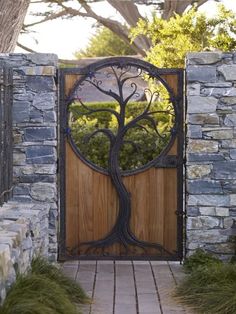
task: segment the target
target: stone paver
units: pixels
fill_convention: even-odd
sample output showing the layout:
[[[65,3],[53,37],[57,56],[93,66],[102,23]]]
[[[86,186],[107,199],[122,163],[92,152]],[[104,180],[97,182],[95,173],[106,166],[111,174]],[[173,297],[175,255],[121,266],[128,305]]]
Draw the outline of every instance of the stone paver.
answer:
[[[93,300],[91,305],[85,305],[80,308],[83,314],[193,314],[190,310],[179,304],[173,297],[173,293],[176,286],[184,276],[182,267],[178,262],[148,261],[82,261],[70,262],[70,261],[63,264],[63,270],[66,275],[78,281],[87,293]]]

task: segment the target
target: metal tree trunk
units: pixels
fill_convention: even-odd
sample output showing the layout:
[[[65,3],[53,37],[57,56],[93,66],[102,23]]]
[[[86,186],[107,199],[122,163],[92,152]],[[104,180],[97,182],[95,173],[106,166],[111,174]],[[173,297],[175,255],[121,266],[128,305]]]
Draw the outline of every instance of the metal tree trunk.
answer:
[[[0,0],[0,53],[6,53],[13,52],[15,48],[17,41],[19,35],[23,25],[24,20],[26,15],[30,0]]]

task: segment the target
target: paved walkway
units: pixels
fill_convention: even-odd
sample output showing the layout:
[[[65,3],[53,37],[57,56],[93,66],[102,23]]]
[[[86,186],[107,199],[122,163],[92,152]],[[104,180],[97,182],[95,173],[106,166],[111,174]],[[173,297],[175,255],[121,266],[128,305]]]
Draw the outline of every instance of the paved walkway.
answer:
[[[93,300],[92,304],[84,306],[82,310],[84,314],[185,314],[190,314],[191,312],[177,302],[172,296],[173,291],[178,283],[184,275],[182,270],[182,266],[175,262],[143,261],[70,261],[63,264],[64,273],[78,281],[87,293]]]

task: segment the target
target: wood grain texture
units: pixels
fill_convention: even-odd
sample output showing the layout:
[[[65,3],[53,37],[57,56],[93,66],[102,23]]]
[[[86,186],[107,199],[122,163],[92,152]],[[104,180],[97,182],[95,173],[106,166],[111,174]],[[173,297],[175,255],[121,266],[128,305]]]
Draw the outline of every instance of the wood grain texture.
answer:
[[[172,91],[176,97],[177,93],[178,95],[178,76],[174,74],[164,74],[166,75],[161,75],[162,78],[166,81],[168,85],[172,90]]]
[[[114,225],[118,210],[118,201],[115,190],[112,185],[110,178],[93,170],[85,164],[76,156],[76,162],[73,158],[75,154],[68,144],[67,146],[67,179],[66,183],[67,187],[66,205],[67,235],[67,246],[74,247],[82,242],[100,239],[110,231]],[[176,169],[156,169],[152,168],[136,175],[124,177],[124,182],[131,195],[132,208],[131,223],[131,229],[138,239],[150,242],[157,242],[164,245],[170,251],[176,250],[176,232],[177,224],[175,212],[177,208],[177,176]],[[124,250],[118,245],[114,245],[110,248],[105,250],[106,253],[118,255]],[[151,254],[156,254],[157,250],[147,250]],[[140,256],[144,253],[139,250]]]
[[[86,241],[98,240],[104,237],[113,227],[118,213],[119,203],[115,190],[109,177],[94,170],[80,160],[71,147],[67,142],[66,150],[66,246],[73,248]],[[177,248],[177,218],[175,212],[177,209],[177,168],[151,168],[141,173],[124,177],[124,182],[127,189],[131,194],[132,213],[131,216],[131,229],[138,239],[161,244],[169,251],[174,252]],[[106,248],[103,253],[117,256],[124,254],[124,248],[119,244],[115,244],[110,247]],[[65,80],[66,84],[66,92],[67,94],[78,77],[68,75]],[[166,78],[176,92],[176,78],[166,74]],[[168,154],[177,155],[177,144],[178,140],[176,139]],[[144,254],[143,250],[131,247],[132,255],[139,256]],[[155,249],[148,249],[147,254],[151,256],[161,254]],[[75,254],[85,254],[86,245],[79,250]],[[102,251],[93,252],[100,257]]]

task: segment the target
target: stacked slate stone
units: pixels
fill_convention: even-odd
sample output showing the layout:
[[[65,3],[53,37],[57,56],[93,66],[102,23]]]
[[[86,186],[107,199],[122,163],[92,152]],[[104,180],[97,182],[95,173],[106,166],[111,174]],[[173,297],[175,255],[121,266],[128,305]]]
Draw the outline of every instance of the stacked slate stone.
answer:
[[[46,228],[40,229],[47,234],[41,234],[42,240],[46,236],[50,240],[45,243],[50,259],[57,259],[57,213],[58,209],[57,200],[57,99],[56,73],[57,69],[57,56],[53,54],[0,54],[0,59],[8,62],[14,68],[13,87],[13,130],[14,134],[13,165],[14,180],[16,185],[13,194],[13,200],[19,203],[19,210],[24,207],[23,204],[31,203],[37,205],[37,211],[41,205],[41,209],[49,218],[49,224]],[[50,209],[47,213],[45,211],[48,205]]]
[[[29,268],[33,257],[39,255],[43,256],[48,254],[48,220],[49,204],[42,204],[22,203],[10,201],[2,206],[0,210],[0,288],[0,304],[4,299],[7,291],[16,278],[18,272],[23,273]]]
[[[187,130],[186,157],[187,163],[186,167],[187,221],[187,248],[190,252],[198,247],[202,247],[208,250],[216,253],[226,258],[233,253],[233,248],[227,236],[222,234],[222,230],[229,228],[232,224],[232,220],[236,215],[236,105],[236,54],[230,53],[204,52],[202,53],[190,53],[187,58],[186,78],[187,82]]]

